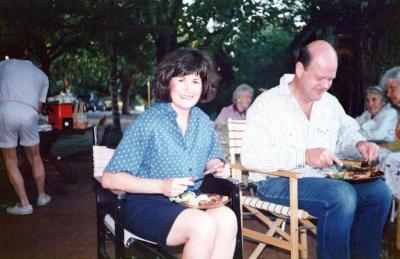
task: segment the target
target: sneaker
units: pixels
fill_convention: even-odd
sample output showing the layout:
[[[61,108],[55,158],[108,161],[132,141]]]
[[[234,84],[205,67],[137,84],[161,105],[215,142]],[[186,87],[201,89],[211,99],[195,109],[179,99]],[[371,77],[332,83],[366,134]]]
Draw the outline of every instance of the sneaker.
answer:
[[[44,196],[38,197],[37,201],[37,205],[40,206],[42,206],[48,204],[51,200],[51,196],[50,196],[46,194]]]
[[[9,214],[18,215],[26,215],[31,214],[33,213],[33,209],[31,205],[29,204],[23,207],[21,207],[19,203],[16,203],[15,206],[6,208],[6,212]]]

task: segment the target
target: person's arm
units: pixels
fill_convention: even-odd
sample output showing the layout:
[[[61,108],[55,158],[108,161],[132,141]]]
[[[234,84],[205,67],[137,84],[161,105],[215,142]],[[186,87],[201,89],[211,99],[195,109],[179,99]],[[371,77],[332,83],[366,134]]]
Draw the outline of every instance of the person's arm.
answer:
[[[360,159],[361,155],[359,151],[356,146],[361,141],[365,141],[367,138],[363,137],[359,130],[359,126],[355,119],[346,114],[344,110],[341,105],[337,102],[335,105],[336,115],[339,121],[339,125],[338,138],[336,146],[336,153],[340,154],[340,155],[349,159]]]
[[[40,71],[42,74],[42,89],[40,93],[39,94],[39,100],[37,109],[39,113],[42,113],[43,103],[46,103],[46,101],[49,85],[49,81],[47,76],[41,71]]]
[[[168,197],[172,197],[180,194],[184,192],[188,187],[194,184],[191,178],[179,178],[157,179],[148,179],[134,176],[127,173],[122,172],[116,173],[111,173],[105,172],[102,177],[101,181],[103,188],[107,188],[113,190],[117,190],[132,193],[157,194],[162,194]]]
[[[223,159],[224,156],[221,150],[219,140],[218,142],[217,134],[214,129],[213,127],[209,127],[209,129],[208,129],[211,133],[209,147],[208,149],[207,162],[205,166],[205,171],[210,170],[215,170],[214,176],[221,178],[226,178],[230,176],[230,171],[229,169],[230,167],[226,165],[224,158]]]

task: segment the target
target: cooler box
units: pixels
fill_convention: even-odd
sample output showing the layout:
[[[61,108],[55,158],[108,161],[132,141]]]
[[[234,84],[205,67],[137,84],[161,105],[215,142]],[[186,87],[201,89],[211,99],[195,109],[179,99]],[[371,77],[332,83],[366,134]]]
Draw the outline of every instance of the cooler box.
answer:
[[[71,103],[49,103],[51,104],[47,104],[47,109],[49,124],[51,124],[54,128],[59,130],[68,129],[72,129],[73,127],[73,107]]]

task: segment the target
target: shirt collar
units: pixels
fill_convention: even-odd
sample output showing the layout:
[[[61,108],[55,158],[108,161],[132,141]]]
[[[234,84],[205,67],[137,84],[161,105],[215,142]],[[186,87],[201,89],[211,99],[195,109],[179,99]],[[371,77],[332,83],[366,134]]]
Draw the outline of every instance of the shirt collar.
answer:
[[[282,95],[292,95],[292,94],[289,88],[289,84],[294,78],[294,74],[285,74],[280,78],[280,82],[279,87],[281,91],[280,91]]]
[[[158,109],[167,116],[172,119],[176,119],[177,115],[176,111],[173,108],[171,104],[171,103],[160,102],[156,102],[154,107]],[[198,118],[200,114],[200,110],[199,108],[195,106],[196,107],[192,107],[190,111],[190,120]]]

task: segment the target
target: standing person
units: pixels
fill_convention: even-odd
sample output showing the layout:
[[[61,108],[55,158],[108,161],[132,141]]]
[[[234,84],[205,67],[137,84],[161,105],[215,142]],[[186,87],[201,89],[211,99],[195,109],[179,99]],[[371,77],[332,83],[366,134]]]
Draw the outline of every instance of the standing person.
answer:
[[[18,166],[17,154],[16,149],[19,140],[19,144],[23,146],[28,160],[31,166],[38,193],[37,206],[46,205],[51,201],[51,197],[45,193],[44,187],[45,179],[45,173],[43,163],[40,155],[38,125],[39,112],[41,111],[42,103],[45,103],[49,84],[48,77],[30,61],[24,60],[11,59],[0,62],[0,149],[8,176],[19,198],[19,202],[15,206],[7,208],[6,212],[10,214],[15,214],[24,215],[33,213],[33,209],[28,199],[24,185],[24,181]]]
[[[106,169],[102,178],[102,187],[114,190],[121,190],[127,193],[123,214],[127,229],[164,247],[184,245],[182,258],[233,258],[237,228],[236,218],[232,210],[225,206],[207,210],[189,209],[181,205],[170,201],[169,198],[180,194],[189,189],[197,190],[203,180],[193,180],[203,171],[217,166],[216,177],[227,178],[230,174],[228,165],[224,165],[223,158],[212,123],[206,114],[194,106],[199,102],[206,103],[212,100],[216,93],[218,78],[214,64],[208,56],[196,49],[179,49],[168,55],[158,65],[153,83],[153,89],[157,103],[132,122],[125,131],[123,137]]]
[[[241,120],[246,120],[246,113],[253,99],[254,92],[253,88],[246,84],[242,84],[237,87],[233,93],[232,104],[228,106],[223,108],[220,113],[217,117],[215,121],[216,124],[221,123],[227,123],[228,119]]]
[[[335,154],[337,152],[349,158],[360,157],[370,161],[377,159],[379,149],[377,145],[369,142],[358,132],[359,128],[357,122],[346,114],[336,98],[327,92],[336,76],[338,64],[337,55],[333,47],[326,41],[319,40],[311,43],[301,50],[295,66],[295,75],[283,75],[278,86],[260,95],[249,109],[247,116],[247,126],[242,146],[241,159],[244,166],[266,171],[282,169],[300,172],[305,176],[298,181],[298,207],[307,211],[318,218],[317,233],[317,258],[348,258],[377,259],[380,255],[383,228],[387,218],[391,202],[391,193],[382,179],[356,184],[325,178],[322,168],[330,168],[334,164],[343,165]],[[288,179],[277,177],[258,182],[257,193],[260,199],[289,206],[289,186]]]
[[[384,88],[377,86],[371,86],[365,89],[365,102],[366,110],[359,116],[355,118],[360,126],[360,132],[366,139],[370,140],[383,141],[387,142],[389,141],[393,141],[395,137],[395,130],[398,118],[398,113],[391,105],[388,101],[385,92]]]

